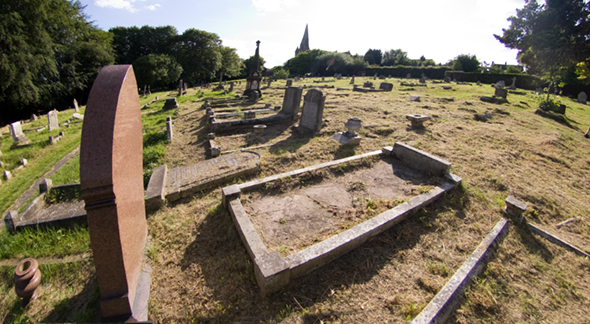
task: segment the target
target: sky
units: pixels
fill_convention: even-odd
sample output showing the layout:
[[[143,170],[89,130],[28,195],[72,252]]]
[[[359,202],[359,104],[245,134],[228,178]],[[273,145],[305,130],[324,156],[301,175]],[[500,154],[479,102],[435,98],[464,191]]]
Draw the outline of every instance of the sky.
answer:
[[[307,23],[309,27],[309,48],[365,55],[368,49],[403,49],[411,60],[423,56],[443,64],[461,54],[476,55],[480,62],[517,64],[517,51],[505,48],[493,35],[502,35],[502,29],[509,27],[508,17],[516,15],[516,9],[524,8],[525,0],[359,0],[355,1],[337,0],[218,0],[214,1],[188,0],[81,0],[90,21],[103,30],[118,26],[174,26],[180,34],[190,27],[217,34],[225,45],[236,49],[239,56],[245,59],[255,54],[256,40],[260,40],[260,54],[266,61],[265,67],[270,68],[281,65],[294,56],[295,49],[300,45]]]

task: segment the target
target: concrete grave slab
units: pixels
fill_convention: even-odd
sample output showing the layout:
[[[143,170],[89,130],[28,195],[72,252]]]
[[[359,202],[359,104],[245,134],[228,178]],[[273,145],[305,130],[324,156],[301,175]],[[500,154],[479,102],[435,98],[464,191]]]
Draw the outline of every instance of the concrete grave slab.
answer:
[[[173,168],[167,171],[166,179],[165,198],[169,201],[174,201],[192,194],[196,192],[224,182],[236,177],[247,175],[258,172],[260,160],[260,154],[249,151],[241,151],[211,159],[195,164],[187,166]]]
[[[250,217],[257,217],[256,206],[245,209],[240,198],[242,192],[250,192],[262,186],[267,186],[280,179],[299,176],[303,174],[371,157],[381,156],[381,161],[378,165],[392,161],[406,170],[411,170],[400,164],[407,163],[415,171],[405,171],[423,174],[420,172],[432,173],[433,166],[439,165],[442,160],[428,154],[420,158],[413,155],[425,153],[418,150],[396,154],[395,150],[408,151],[408,147],[398,146],[393,148],[372,152],[280,174],[238,185],[223,188],[223,204],[228,208],[243,243],[254,262],[256,279],[263,294],[278,290],[292,279],[303,275],[326,264],[366,242],[369,238],[390,228],[443,195],[457,186],[462,180],[454,175],[449,177],[457,182],[446,182],[362,223],[283,258],[277,251],[270,251],[259,235]],[[307,187],[309,192],[283,197],[283,204],[287,204],[287,209],[264,217],[286,217],[287,213],[292,213],[300,219],[302,215],[325,212],[319,206],[326,204],[345,207],[350,203],[346,191],[341,188],[331,186],[323,188],[315,188]],[[386,169],[393,174],[389,177],[374,179],[376,185],[392,190],[392,181],[407,182],[398,177],[390,165]],[[377,189],[370,194],[387,195],[392,193]],[[300,206],[309,206],[306,212],[297,211]],[[437,176],[442,169],[434,167]],[[260,201],[258,205],[274,206]],[[372,179],[369,172],[364,179],[368,180]],[[415,160],[422,160],[422,164],[415,164]],[[420,166],[426,166],[426,170],[422,170]],[[300,220],[303,227],[305,220]],[[329,194],[324,192],[330,188]]]

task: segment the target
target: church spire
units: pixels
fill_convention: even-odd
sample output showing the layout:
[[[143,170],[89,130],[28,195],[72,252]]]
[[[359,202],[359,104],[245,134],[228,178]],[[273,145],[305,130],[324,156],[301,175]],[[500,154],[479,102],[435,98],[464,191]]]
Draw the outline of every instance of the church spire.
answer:
[[[310,49],[309,46],[308,23],[306,26],[303,38],[301,42],[301,45],[296,49],[295,54],[296,55],[301,52],[304,52]]]

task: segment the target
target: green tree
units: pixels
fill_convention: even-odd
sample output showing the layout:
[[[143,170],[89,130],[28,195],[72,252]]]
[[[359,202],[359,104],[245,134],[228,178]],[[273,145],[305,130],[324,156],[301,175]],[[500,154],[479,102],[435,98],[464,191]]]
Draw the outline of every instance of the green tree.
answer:
[[[411,61],[413,61],[408,58],[407,53],[400,49],[392,50],[394,49],[387,51],[383,54],[382,63],[383,66],[394,66],[398,65],[407,66],[412,65]]]
[[[136,77],[138,86],[143,89],[144,85],[149,85],[153,89],[167,87],[172,85],[176,85],[179,78],[183,70],[181,66],[177,63],[175,58],[165,54],[150,54],[139,58],[133,63],[133,67]]]
[[[187,29],[178,39],[176,54],[177,61],[181,64],[183,71],[181,76],[185,82],[194,84],[202,80],[210,80],[215,78],[215,73],[222,68],[222,54],[220,50],[221,42],[217,34],[207,32],[195,29]]]
[[[225,47],[227,46],[220,46],[221,57],[222,56],[221,68],[219,71],[221,74],[231,78],[239,75],[243,67],[242,59],[238,55],[235,48]]]
[[[243,78],[247,77],[250,75],[250,71],[254,62],[254,54],[247,59],[243,61],[243,67],[242,65],[240,76]],[[266,63],[263,57],[259,55],[259,66],[260,72],[264,70],[265,70],[264,64]]]
[[[590,4],[583,0],[547,0],[544,5],[540,5],[534,0],[525,0],[525,5],[523,9],[517,9],[516,15],[508,18],[511,24],[508,29],[503,29],[503,35],[493,35],[504,45],[509,48],[518,50],[518,60],[527,67],[527,73],[536,75],[550,82],[550,86],[556,82],[562,81],[569,71],[575,71],[577,65],[590,57]]]
[[[474,72],[479,70],[480,64],[475,55],[472,56],[467,54],[461,54],[454,59],[453,64],[453,69],[456,70],[461,70],[465,72]]]
[[[318,49],[314,49],[299,53],[294,57],[289,60],[285,63],[285,69],[289,70],[292,75],[304,75],[307,73],[311,73],[316,74],[319,70],[319,66],[317,61],[315,60],[318,56],[328,52]]]
[[[383,54],[381,50],[379,49],[369,49],[366,53],[364,57],[364,60],[370,65],[381,65]]]
[[[170,55],[174,53],[178,36],[177,31],[173,26],[162,26],[158,27],[144,26],[140,28],[133,26],[131,27],[115,27],[108,30],[113,36],[113,46],[118,64],[129,64],[141,57],[151,54],[166,54]]]
[[[113,63],[113,57],[110,36],[92,25],[82,11],[83,7],[78,1],[58,0],[4,0],[0,6],[0,90],[0,104],[3,108],[3,112],[21,109],[47,109],[69,102],[75,94],[89,87],[102,65]]]
[[[273,78],[278,80],[279,79],[283,79],[288,77],[289,73],[289,71],[284,69],[282,66],[276,66],[271,69],[271,70],[273,73]]]

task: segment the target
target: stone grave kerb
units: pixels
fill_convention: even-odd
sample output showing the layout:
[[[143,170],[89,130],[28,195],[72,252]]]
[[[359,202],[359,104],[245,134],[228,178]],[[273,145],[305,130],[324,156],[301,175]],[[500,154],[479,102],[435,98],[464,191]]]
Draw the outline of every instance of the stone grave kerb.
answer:
[[[85,207],[98,283],[101,295],[100,302],[101,314],[103,318],[128,318],[132,316],[140,274],[147,234],[147,227],[144,204],[142,157],[143,146],[140,107],[135,76],[131,65],[113,65],[104,67],[98,75],[90,92],[82,132],[80,155],[80,176],[82,197],[85,201]]]

